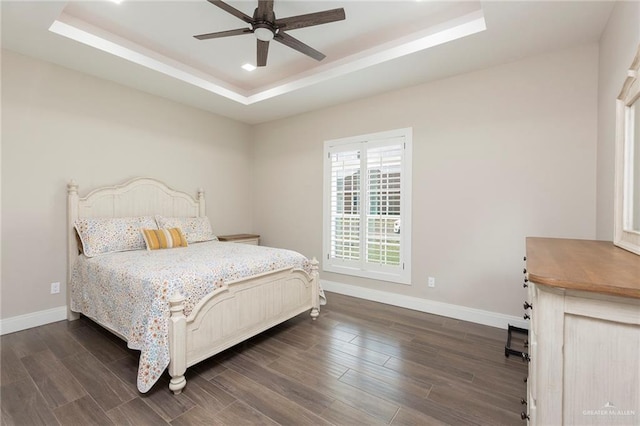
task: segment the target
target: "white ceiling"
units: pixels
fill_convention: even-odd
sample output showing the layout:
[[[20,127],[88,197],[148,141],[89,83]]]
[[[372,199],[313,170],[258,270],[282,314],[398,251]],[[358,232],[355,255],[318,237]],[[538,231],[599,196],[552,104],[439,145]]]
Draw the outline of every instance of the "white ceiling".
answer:
[[[256,43],[253,34],[201,41],[191,37],[197,34],[248,27],[244,22],[204,0],[168,1],[144,1],[124,0],[119,5],[110,1],[35,2],[2,0],[2,47],[251,124],[277,119],[350,100],[520,59],[524,57],[598,41],[613,7],[613,2],[473,1],[469,2],[400,0],[386,1],[353,0],[331,1],[275,1],[276,18],[281,18],[341,7],[345,8],[346,20],[293,31],[288,33],[328,56],[320,63],[279,43],[271,42],[267,66],[248,73],[239,67],[246,63],[255,63]],[[251,17],[258,0],[228,1],[228,3]]]

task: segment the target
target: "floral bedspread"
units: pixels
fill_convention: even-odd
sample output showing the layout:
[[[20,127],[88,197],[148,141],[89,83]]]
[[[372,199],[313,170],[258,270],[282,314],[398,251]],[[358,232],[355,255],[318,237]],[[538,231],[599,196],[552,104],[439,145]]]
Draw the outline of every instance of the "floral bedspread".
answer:
[[[310,272],[310,261],[295,251],[250,245],[210,241],[193,244],[188,247],[153,251],[140,250],[106,254],[91,258],[80,255],[73,268],[71,282],[71,309],[85,314],[126,337],[129,348],[141,351],[137,381],[139,392],[147,392],[158,379],[170,363],[168,338],[169,298],[178,290],[185,298],[185,315],[189,315],[199,300],[225,282],[292,266]]]

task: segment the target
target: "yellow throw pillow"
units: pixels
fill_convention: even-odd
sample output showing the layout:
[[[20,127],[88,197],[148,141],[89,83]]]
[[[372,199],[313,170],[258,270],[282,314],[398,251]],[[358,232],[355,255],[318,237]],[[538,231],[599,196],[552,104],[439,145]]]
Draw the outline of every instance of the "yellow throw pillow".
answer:
[[[184,247],[188,246],[187,242],[180,228],[171,228],[169,229],[142,229],[143,238],[146,244],[147,250],[165,249],[169,248]]]

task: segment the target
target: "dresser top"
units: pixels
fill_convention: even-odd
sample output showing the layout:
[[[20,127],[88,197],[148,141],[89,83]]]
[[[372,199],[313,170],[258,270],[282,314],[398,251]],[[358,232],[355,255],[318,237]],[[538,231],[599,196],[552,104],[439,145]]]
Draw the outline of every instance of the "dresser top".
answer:
[[[636,298],[640,298],[640,256],[617,247],[611,242],[586,240],[545,238],[527,237],[526,242],[527,269],[529,280],[536,283],[563,288]]]

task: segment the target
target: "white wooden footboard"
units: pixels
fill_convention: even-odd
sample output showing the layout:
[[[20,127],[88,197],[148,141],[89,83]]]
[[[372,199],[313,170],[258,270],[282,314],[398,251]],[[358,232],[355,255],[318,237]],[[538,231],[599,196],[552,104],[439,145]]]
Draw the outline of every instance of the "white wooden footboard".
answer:
[[[303,271],[290,268],[228,283],[213,292],[200,302],[189,316],[185,317],[183,310],[184,297],[176,295],[170,299],[171,311],[169,334],[171,361],[169,367],[169,372],[172,378],[169,387],[176,394],[180,393],[186,384],[184,374],[187,368],[255,335],[310,309],[312,318],[316,319],[319,313],[318,261],[314,259],[312,263],[312,271],[310,275]]]

